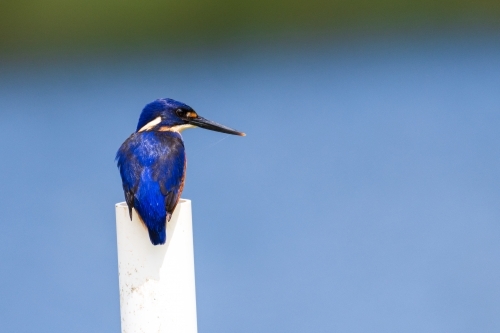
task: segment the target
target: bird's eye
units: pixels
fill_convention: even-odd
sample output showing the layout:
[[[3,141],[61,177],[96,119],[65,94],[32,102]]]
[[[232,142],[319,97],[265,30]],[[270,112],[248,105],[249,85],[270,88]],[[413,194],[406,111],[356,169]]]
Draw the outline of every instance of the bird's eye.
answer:
[[[196,118],[198,117],[197,113],[193,111],[188,111],[181,109],[177,109],[176,112],[179,117],[184,118],[192,118],[190,119]]]

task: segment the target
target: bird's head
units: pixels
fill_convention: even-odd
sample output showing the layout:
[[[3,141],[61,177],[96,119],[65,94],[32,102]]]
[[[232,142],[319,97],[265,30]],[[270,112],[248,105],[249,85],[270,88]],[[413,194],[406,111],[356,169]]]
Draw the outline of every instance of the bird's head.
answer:
[[[201,117],[189,106],[185,104],[168,98],[156,100],[145,106],[140,116],[136,132],[151,131],[169,131],[180,132],[188,128],[199,127],[215,131],[242,136],[246,134],[233,129]]]

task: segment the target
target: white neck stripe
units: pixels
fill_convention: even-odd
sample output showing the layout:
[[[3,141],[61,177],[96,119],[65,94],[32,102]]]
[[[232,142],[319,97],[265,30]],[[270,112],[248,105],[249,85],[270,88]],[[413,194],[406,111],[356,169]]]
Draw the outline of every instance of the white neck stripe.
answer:
[[[150,129],[154,127],[162,121],[161,117],[160,116],[156,118],[149,122],[141,128],[138,132],[142,132]]]

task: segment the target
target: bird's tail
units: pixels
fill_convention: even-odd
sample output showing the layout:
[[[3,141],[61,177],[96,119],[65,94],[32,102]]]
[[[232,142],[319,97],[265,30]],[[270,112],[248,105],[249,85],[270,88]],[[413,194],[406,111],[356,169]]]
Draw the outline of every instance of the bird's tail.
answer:
[[[153,245],[160,245],[165,244],[166,240],[166,227],[165,227],[159,230],[149,229],[148,230],[150,239]]]

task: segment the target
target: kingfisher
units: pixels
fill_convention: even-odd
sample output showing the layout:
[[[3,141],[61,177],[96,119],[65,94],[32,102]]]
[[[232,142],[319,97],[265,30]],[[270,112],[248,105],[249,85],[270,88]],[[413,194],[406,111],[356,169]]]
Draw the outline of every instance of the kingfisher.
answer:
[[[181,133],[185,129],[197,127],[234,135],[245,136],[245,133],[241,132],[201,117],[190,106],[172,99],[164,98],[155,100],[145,106],[139,118],[136,130],[121,146],[116,155],[116,160],[120,173],[126,202],[128,207],[130,217],[132,221],[132,210],[135,209],[148,231],[150,239],[153,245],[165,244],[166,240],[166,224],[171,218],[183,190],[186,171],[186,156],[184,144]]]

